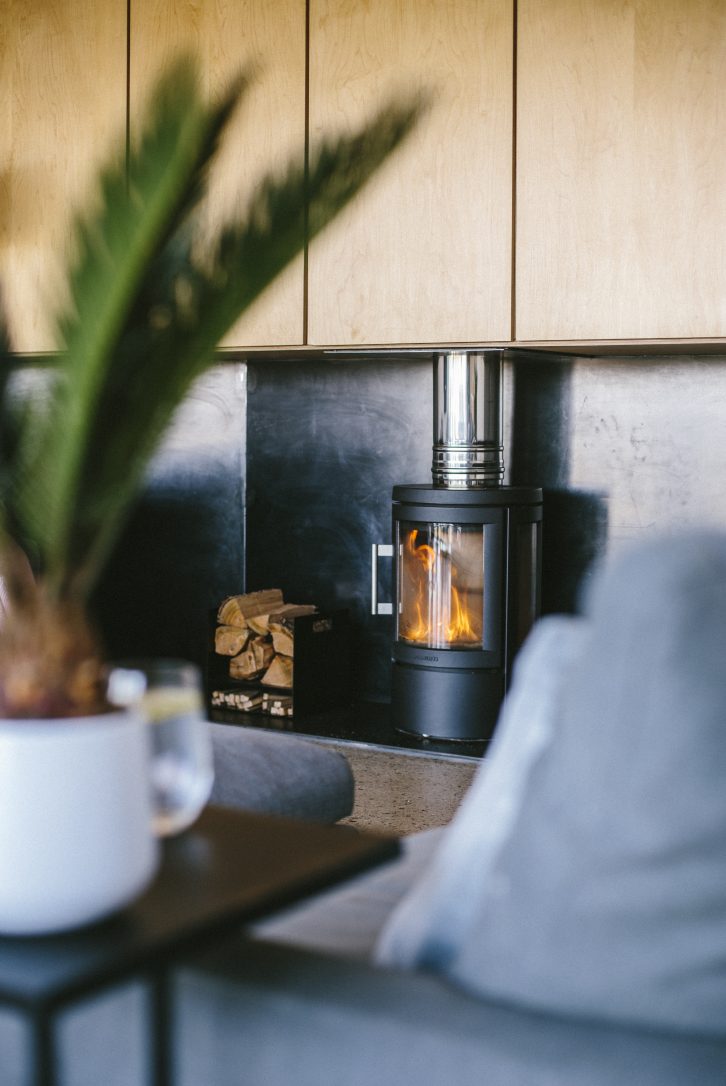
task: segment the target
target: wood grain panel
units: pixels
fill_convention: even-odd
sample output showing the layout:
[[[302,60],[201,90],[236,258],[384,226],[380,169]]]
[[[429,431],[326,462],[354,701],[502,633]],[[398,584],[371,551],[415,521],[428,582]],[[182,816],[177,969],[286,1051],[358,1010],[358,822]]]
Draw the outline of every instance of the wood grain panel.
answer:
[[[621,339],[725,336],[726,330],[726,172],[723,165],[726,142],[726,3],[716,0],[519,0],[516,306],[517,339]]]
[[[322,132],[351,129],[395,91],[426,87],[435,91],[435,106],[405,147],[390,160],[353,205],[311,247],[309,258],[309,342],[321,344],[385,344],[509,339],[510,331],[512,100],[512,0],[365,0],[310,0],[310,129],[313,142]]]
[[[195,0],[131,0],[130,112],[133,138],[144,100],[156,76],[169,61],[183,50],[195,52],[200,61],[207,94],[218,94],[233,74],[253,63],[259,70],[255,84],[228,130],[224,145],[212,173],[205,212],[210,229],[244,206],[251,191],[266,172],[282,168],[294,154],[303,160],[305,131],[305,0],[218,0],[206,4]],[[225,346],[300,345],[303,337],[303,256],[288,268],[242,317],[225,341]]]
[[[40,351],[54,348],[53,315],[63,297],[70,228],[73,212],[87,200],[96,165],[116,141],[125,147],[126,71],[126,0],[0,0],[0,282],[7,307],[14,348],[24,351]]]

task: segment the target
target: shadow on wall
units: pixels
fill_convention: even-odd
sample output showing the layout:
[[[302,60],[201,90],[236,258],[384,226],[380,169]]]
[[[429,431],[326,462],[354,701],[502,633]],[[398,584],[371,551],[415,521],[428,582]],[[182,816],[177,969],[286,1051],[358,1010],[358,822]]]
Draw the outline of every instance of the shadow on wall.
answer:
[[[577,610],[579,596],[587,581],[594,562],[604,553],[608,535],[608,513],[606,493],[574,489],[571,485],[571,454],[573,435],[572,401],[574,360],[550,356],[530,361],[518,359],[513,363],[512,382],[510,477],[513,485],[537,485],[543,488],[544,510],[542,568],[542,613],[570,613]]]
[[[726,356],[664,356],[609,358],[524,357],[512,361],[512,436],[509,442],[512,482],[541,484],[545,492],[543,611],[571,610],[587,581],[592,561],[644,535],[711,526],[726,527],[726,495],[722,483],[726,469],[726,445],[719,440],[726,416]]]

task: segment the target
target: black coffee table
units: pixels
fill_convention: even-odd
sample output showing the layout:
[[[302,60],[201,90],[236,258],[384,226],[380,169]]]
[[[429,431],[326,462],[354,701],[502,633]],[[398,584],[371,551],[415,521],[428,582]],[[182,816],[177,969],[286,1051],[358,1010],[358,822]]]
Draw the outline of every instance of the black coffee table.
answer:
[[[401,848],[395,838],[357,832],[342,826],[328,827],[209,806],[191,829],[164,843],[162,865],[153,885],[132,906],[106,921],[70,934],[32,938],[0,937],[0,1003],[22,1010],[33,1024],[34,1086],[52,1086],[55,1081],[54,1016],[61,1008],[95,991],[138,974],[151,981],[154,998],[152,1049],[154,1084],[165,1086],[170,1080],[168,971],[180,954],[203,947],[242,924],[253,921],[395,857]]]

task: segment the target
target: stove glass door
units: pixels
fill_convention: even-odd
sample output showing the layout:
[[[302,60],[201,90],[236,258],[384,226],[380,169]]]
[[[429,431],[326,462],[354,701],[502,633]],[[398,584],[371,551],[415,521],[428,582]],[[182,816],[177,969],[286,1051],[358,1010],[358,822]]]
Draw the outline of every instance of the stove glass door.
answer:
[[[396,637],[405,642],[435,649],[482,650],[484,636],[484,592],[485,532],[482,524],[431,523],[399,521],[397,525],[397,582]]]

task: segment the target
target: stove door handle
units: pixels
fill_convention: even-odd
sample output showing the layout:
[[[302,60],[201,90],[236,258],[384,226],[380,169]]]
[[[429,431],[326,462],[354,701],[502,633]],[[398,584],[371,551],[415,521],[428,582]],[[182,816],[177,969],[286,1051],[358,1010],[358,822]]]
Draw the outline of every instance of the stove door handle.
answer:
[[[393,544],[382,544],[372,543],[372,549],[371,580],[371,615],[389,615],[393,614],[393,604],[389,602],[378,602],[378,558],[393,558]]]

